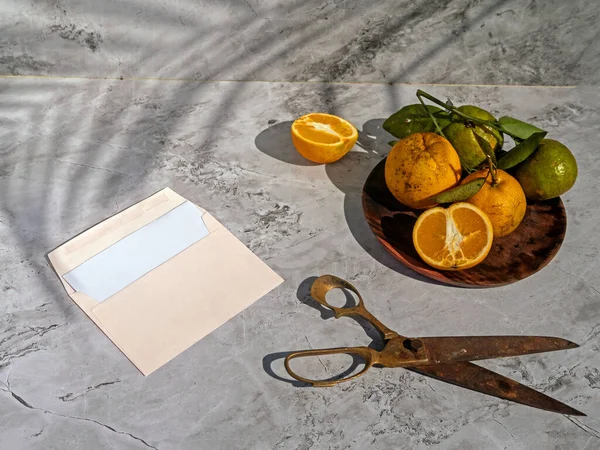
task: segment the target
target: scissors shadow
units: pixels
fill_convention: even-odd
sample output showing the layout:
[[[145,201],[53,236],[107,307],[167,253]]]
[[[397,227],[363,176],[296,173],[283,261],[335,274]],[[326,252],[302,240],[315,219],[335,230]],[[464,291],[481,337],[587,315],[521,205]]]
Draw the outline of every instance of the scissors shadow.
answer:
[[[297,297],[299,301],[315,309],[320,312],[321,318],[326,320],[334,317],[334,313],[313,299],[311,295],[311,288],[314,283],[318,277],[314,276],[311,276],[302,281],[299,286],[297,290]]]
[[[291,384],[295,387],[303,388],[312,386],[308,383],[306,383],[293,379],[289,378],[285,378],[277,374],[272,367],[274,362],[279,360],[283,360],[289,354],[293,353],[293,351],[288,351],[284,352],[278,352],[266,355],[264,357],[262,362],[264,371],[273,378],[277,380],[286,382]]]
[[[313,284],[318,277],[312,276],[302,281],[297,290],[297,298],[303,303],[315,309],[320,312],[321,318],[327,320],[335,317],[334,313],[313,299],[310,292]],[[289,383],[296,387],[310,387],[311,384],[302,382],[289,378],[285,378],[277,374],[273,368],[274,363],[279,360],[283,360],[288,355],[295,351],[287,351],[269,354],[264,357],[262,362],[264,371],[270,376],[275,379]],[[377,330],[367,321],[361,317],[357,316],[348,316],[360,325],[368,336],[373,341],[367,346],[379,351],[382,349],[382,339]],[[357,368],[365,362],[357,356],[351,354],[353,360],[351,365],[341,373],[335,375],[332,380],[344,378],[356,371]],[[342,307],[351,307],[356,306],[356,299],[348,290],[341,289],[345,296],[346,303]]]
[[[321,313],[321,318],[326,320],[335,317],[334,313],[313,299],[310,292],[313,284],[318,277],[312,276],[305,279],[299,286],[297,290],[297,298],[303,303],[317,310]],[[382,337],[376,329],[366,320],[359,316],[346,316],[359,324],[363,329],[372,342],[367,346],[379,351],[382,349]],[[339,306],[346,308],[350,308],[357,305],[356,299],[352,293],[345,289],[339,289],[345,294],[346,303]]]
[[[287,351],[285,352],[278,352],[267,355],[263,358],[263,368],[268,375],[275,379],[289,383],[295,387],[301,388],[312,387],[310,383],[303,382],[289,378],[285,378],[277,374],[273,368],[273,363],[276,361],[285,359],[286,356],[294,352],[295,351]],[[352,364],[342,372],[338,373],[331,377],[326,379],[328,382],[345,378],[354,373],[355,373],[357,368],[365,363],[363,359],[352,354],[349,355],[352,356]]]

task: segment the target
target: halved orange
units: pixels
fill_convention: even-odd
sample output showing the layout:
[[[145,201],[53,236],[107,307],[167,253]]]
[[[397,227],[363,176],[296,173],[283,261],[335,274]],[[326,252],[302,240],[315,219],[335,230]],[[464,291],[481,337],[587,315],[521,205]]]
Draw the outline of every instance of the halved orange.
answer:
[[[357,141],[358,135],[357,129],[349,122],[337,116],[323,113],[312,113],[302,116],[294,121],[291,128],[292,140],[297,151],[304,157],[311,161],[318,163],[330,163],[338,160],[350,151]]]
[[[452,204],[449,208],[437,207],[429,209],[421,214],[415,224],[413,231],[413,242],[416,250],[425,263],[435,268],[443,270],[462,270],[470,268],[482,262],[488,254],[491,248],[493,237],[493,229],[490,219],[480,208],[465,202]]]

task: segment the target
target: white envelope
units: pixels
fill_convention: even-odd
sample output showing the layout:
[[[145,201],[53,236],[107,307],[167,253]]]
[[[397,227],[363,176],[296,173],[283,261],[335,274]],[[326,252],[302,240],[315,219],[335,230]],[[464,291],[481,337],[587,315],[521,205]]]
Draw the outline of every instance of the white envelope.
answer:
[[[91,228],[49,253],[49,259],[69,295],[145,376],[149,374],[176,356],[279,285],[284,281],[210,214],[167,188]]]

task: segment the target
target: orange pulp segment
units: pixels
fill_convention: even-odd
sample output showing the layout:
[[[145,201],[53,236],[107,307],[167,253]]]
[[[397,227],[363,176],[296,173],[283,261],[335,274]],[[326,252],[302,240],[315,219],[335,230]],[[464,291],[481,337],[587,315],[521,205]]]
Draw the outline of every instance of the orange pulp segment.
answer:
[[[413,229],[413,242],[416,250],[425,263],[435,268],[443,270],[464,270],[475,266],[485,259],[491,248],[493,237],[493,229],[489,218],[480,208],[465,202],[452,204],[449,208],[437,207],[429,209],[420,215]]]

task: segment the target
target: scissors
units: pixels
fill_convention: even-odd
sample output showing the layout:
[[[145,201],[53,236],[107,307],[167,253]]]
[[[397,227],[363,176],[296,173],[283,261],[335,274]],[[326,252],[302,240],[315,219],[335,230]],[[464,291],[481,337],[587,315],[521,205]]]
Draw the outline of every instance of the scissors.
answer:
[[[299,351],[288,354],[284,362],[287,371],[294,379],[319,387],[330,387],[342,382],[350,381],[364,374],[374,365],[392,368],[400,367],[462,387],[522,404],[552,412],[576,416],[586,416],[582,412],[511,379],[472,363],[470,361],[514,356],[560,350],[578,348],[577,344],[561,338],[540,336],[487,336],[407,338],[386,327],[365,308],[363,299],[356,288],[343,279],[330,275],[324,275],[315,280],[311,288],[311,296],[320,304],[334,312],[336,318],[352,315],[362,317],[378,330],[384,341],[383,350],[377,351],[368,347],[348,347]],[[298,375],[290,368],[290,361],[297,358],[322,356],[335,354],[346,354],[359,357],[364,363],[364,367],[360,372],[346,377],[342,374],[338,378],[322,380],[312,380]],[[351,307],[335,307],[327,302],[326,293],[335,288],[346,289],[356,294],[358,301],[356,305]]]

